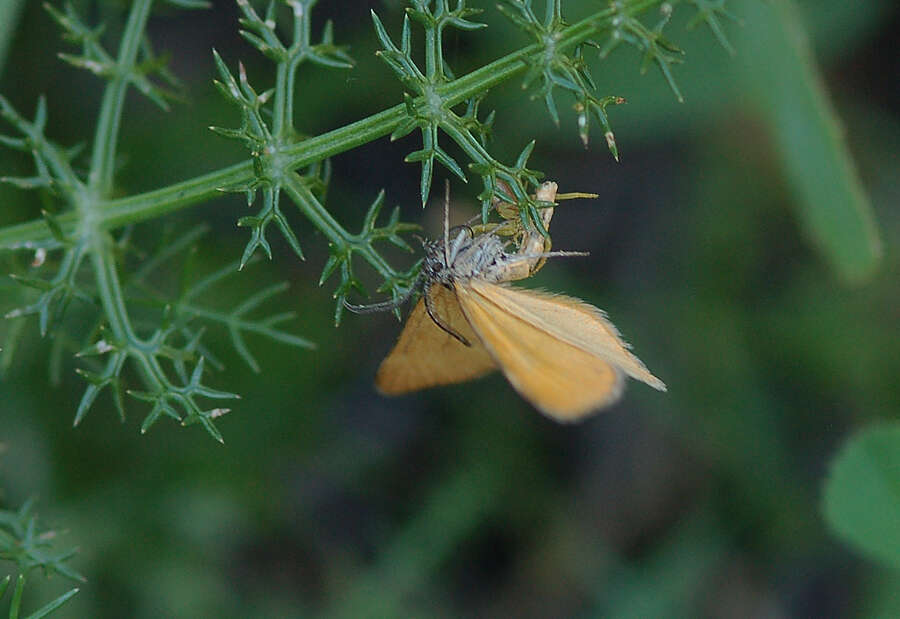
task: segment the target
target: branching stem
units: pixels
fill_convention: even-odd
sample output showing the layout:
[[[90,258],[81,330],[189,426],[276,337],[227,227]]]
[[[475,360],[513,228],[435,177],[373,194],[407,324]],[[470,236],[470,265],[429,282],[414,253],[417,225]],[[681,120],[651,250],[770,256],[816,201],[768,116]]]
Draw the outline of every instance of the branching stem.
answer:
[[[352,251],[360,255],[381,275],[387,280],[396,277],[397,273],[384,259],[378,252],[374,251],[370,243],[364,241],[362,235],[353,235],[340,225],[317,199],[298,175],[294,174],[285,177],[284,191],[313,225],[318,229],[342,252]]]
[[[97,225],[106,230],[143,221],[208,200],[217,194],[218,188],[250,182],[254,176],[252,161],[245,161],[220,170],[157,190],[120,199],[93,204]],[[389,134],[407,117],[405,104],[399,104],[381,112],[335,130],[300,142],[285,149],[283,153],[290,169],[296,169],[341,153]],[[530,57],[544,52],[539,45],[535,44],[512,53],[471,73],[437,88],[448,105],[458,104],[524,71]],[[92,187],[103,188],[108,181],[115,150],[113,145],[118,126],[119,104],[106,103],[111,94],[104,97],[104,107],[97,142],[104,146],[95,148],[95,165],[92,169]],[[0,249],[54,244],[45,222],[39,220],[0,228]],[[567,28],[557,42],[557,49],[571,48],[612,25],[613,18],[621,13],[621,9],[609,8],[598,12]],[[659,4],[659,0],[638,0],[626,4],[627,14],[636,15]],[[140,0],[133,8],[126,32],[130,32],[139,15],[145,19],[151,0]],[[331,238],[341,236],[327,219],[319,218],[314,208],[307,214],[315,225],[324,224],[322,231]],[[66,234],[73,230],[79,216],[69,211],[57,218]],[[284,101],[285,115],[276,114],[276,119],[285,117],[290,103]],[[292,71],[286,71],[281,79],[292,80]],[[115,89],[115,81],[108,91]]]
[[[132,6],[123,35],[116,64],[117,71],[106,86],[101,106],[93,147],[89,180],[89,186],[93,194],[98,197],[108,196],[112,190],[115,164],[115,157],[122,112],[124,106],[130,75],[135,63],[153,0],[136,0]]]

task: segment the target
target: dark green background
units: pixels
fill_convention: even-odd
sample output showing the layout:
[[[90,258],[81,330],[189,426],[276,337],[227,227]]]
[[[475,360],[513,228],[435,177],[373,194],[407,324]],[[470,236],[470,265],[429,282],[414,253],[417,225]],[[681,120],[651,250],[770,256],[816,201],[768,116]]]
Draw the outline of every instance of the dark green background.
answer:
[[[558,130],[538,103],[528,102],[515,82],[498,89],[486,103],[498,113],[493,151],[510,161],[531,137],[539,140],[532,162],[565,191],[594,191],[600,199],[560,207],[553,224],[554,248],[591,251],[589,258],[552,262],[529,284],[578,296],[606,310],[653,372],[670,386],[666,395],[632,382],[621,404],[577,426],[559,426],[536,413],[498,376],[389,401],[374,393],[371,377],[401,328],[390,316],[350,316],[334,330],[330,289],[315,286],[326,255],[325,241],[298,216],[292,219],[309,260],[301,264],[281,241],[274,262],[257,264],[207,301],[226,308],[271,281],[289,280],[292,288],[271,306],[298,311],[295,331],[320,345],[313,353],[250,340],[264,370],[254,375],[215,329],[210,340],[229,368],[208,382],[245,396],[219,424],[227,444],[222,448],[196,427],[184,429],[163,421],[141,437],[142,404],[130,400],[124,426],[105,395],[77,430],[70,425],[82,386],[70,357],[62,360],[59,383],[49,387],[50,342],[39,338],[34,320],[0,383],[0,503],[9,509],[35,494],[45,521],[66,531],[61,543],[82,548],[71,564],[89,579],[60,617],[428,616],[809,617],[900,616],[900,576],[857,557],[828,534],[818,510],[829,460],[850,431],[876,419],[896,419],[900,405],[898,150],[900,143],[900,12],[891,1],[808,0],[797,4],[878,224],[885,254],[877,271],[849,283],[807,226],[796,174],[816,176],[822,153],[794,151],[794,173],[786,170],[782,130],[808,121],[802,94],[777,82],[796,59],[779,56],[778,36],[751,20],[770,5],[734,0],[744,26],[726,25],[738,54],[731,59],[703,27],[686,32],[677,17],[668,34],[687,50],[686,64],[674,70],[687,102],[679,106],[655,68],[641,77],[638,52],[623,47],[593,72],[602,92],[626,96],[629,104],[609,110],[623,161],[612,162],[597,131],[590,151],[582,149],[570,113]],[[212,88],[214,45],[232,67],[241,58],[260,90],[272,81],[270,66],[238,38],[234,6],[218,2],[212,12],[163,11],[151,23],[151,35],[186,85],[189,101],[166,114],[134,95],[123,119],[119,189],[123,195],[159,187],[239,161],[245,153],[205,128],[236,125],[236,114]],[[377,59],[368,8],[375,7],[392,33],[399,33],[399,2],[323,2],[317,17],[334,16],[336,36],[359,62],[354,72],[302,71],[297,126],[314,135],[396,104],[402,89]],[[39,2],[27,2],[0,80],[0,91],[21,110],[31,110],[39,93],[49,96],[49,135],[66,144],[89,139],[103,84],[63,65],[54,56],[65,47]],[[336,158],[328,206],[352,231],[379,187],[430,235],[438,230],[437,209],[417,207],[418,170],[401,158],[419,145],[415,135],[392,145],[385,139]],[[227,197],[135,228],[135,245],[150,252],[168,230],[205,222],[211,227],[194,264],[200,274],[239,258],[247,237],[233,223],[246,211],[240,198]],[[489,31],[448,36],[447,58],[460,74],[525,43],[486,2]],[[33,219],[40,211],[37,196],[0,185],[0,224]],[[68,582],[31,575],[26,605],[33,609],[70,587]],[[0,150],[0,173],[30,174],[29,160]],[[475,188],[454,184],[459,214],[475,213]],[[116,21],[109,4],[81,3],[87,14]],[[591,2],[569,2],[573,19],[588,12]],[[78,330],[84,309],[75,309],[68,328]],[[24,264],[28,256],[6,257],[2,265]]]

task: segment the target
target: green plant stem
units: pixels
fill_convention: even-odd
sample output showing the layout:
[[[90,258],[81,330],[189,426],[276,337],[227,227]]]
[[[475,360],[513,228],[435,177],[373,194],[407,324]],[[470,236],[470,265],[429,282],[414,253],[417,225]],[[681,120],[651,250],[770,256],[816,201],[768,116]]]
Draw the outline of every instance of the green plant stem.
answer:
[[[128,77],[134,65],[153,0],[136,0],[132,6],[120,45],[117,63],[118,73],[110,80],[105,89],[94,140],[89,178],[89,195],[79,201],[78,211],[87,230],[82,231],[89,239],[99,295],[109,320],[111,332],[120,341],[136,342],[137,338],[130,323],[117,273],[115,260],[110,249],[112,242],[103,218],[98,216],[103,207],[92,200],[108,195],[112,188],[115,158],[122,113],[129,83]]]
[[[142,378],[146,391],[157,394],[172,393],[188,411],[192,406],[190,399],[190,391],[188,387],[175,387],[170,381],[157,356],[164,334],[159,332],[149,339],[142,339],[134,331],[126,308],[124,292],[115,267],[115,261],[112,252],[113,240],[107,231],[95,236],[91,254],[93,262],[98,293],[114,339],[130,359],[137,362],[136,366]]]
[[[303,58],[303,51],[308,49],[310,40],[309,23],[309,17],[302,13],[298,15],[295,8],[293,27],[293,42],[289,49],[291,56],[290,62],[279,63],[277,67],[274,112],[273,133],[282,138],[288,138],[292,137],[285,134],[293,131],[293,96],[287,96],[295,92],[294,84],[297,70]]]
[[[151,348],[152,344],[141,340],[134,331],[128,315],[123,292],[111,250],[112,242],[108,232],[103,231],[94,237],[91,255],[99,297],[109,324],[110,331],[123,348],[127,349],[129,357],[138,361],[137,366],[145,385],[160,392],[165,389],[165,376],[155,357],[145,349]]]
[[[115,158],[122,113],[125,101],[125,95],[130,82],[129,77],[133,69],[153,0],[136,0],[132,6],[123,35],[116,64],[117,71],[106,87],[104,94],[94,140],[88,186],[96,196],[108,196],[112,188],[115,165]]]
[[[112,229],[158,217],[187,206],[203,202],[222,195],[218,188],[237,183],[241,179],[252,178],[252,161],[245,161],[217,171],[200,176],[156,190],[116,200],[97,203],[93,205],[94,216],[104,229]],[[55,245],[52,236],[43,219],[0,228],[0,249],[29,248],[33,246]],[[57,216],[58,222],[66,234],[73,232],[79,217],[77,213],[70,211]]]
[[[387,280],[396,276],[396,272],[384,259],[380,254],[373,250],[370,244],[362,241],[360,237],[350,233],[340,225],[317,199],[296,173],[285,177],[283,189],[309,221],[327,237],[329,241],[343,251],[352,251],[360,255],[381,275]]]
[[[135,332],[130,320],[112,249],[113,240],[108,231],[111,226],[103,216],[104,210],[103,202],[93,200],[110,194],[113,184],[115,158],[122,112],[129,83],[128,77],[133,69],[153,0],[136,0],[132,6],[121,42],[117,63],[118,73],[107,85],[101,106],[92,154],[88,195],[79,202],[77,210],[81,216],[83,228],[81,232],[88,239],[98,293],[113,339],[134,359],[145,384],[152,391],[164,392],[167,381],[163,370],[153,353],[154,343],[142,340]]]
[[[17,31],[16,27],[21,16],[25,4],[24,0],[0,0],[0,23],[4,24],[4,27],[0,28],[0,76],[2,76],[6,62],[8,50],[14,36]]]
[[[92,210],[98,226],[106,230],[143,221],[205,201],[216,195],[218,188],[250,182],[254,174],[252,161],[247,161],[157,190],[121,199],[97,203]],[[293,170],[341,153],[390,134],[407,116],[406,105],[399,104],[379,113],[322,135],[300,142],[284,151],[287,167]],[[519,74],[527,68],[529,58],[544,53],[541,46],[533,44],[436,89],[448,105],[455,105]],[[0,228],[0,249],[53,244],[50,232],[42,220]],[[611,26],[612,18],[618,13],[613,9],[604,9],[567,28],[557,42],[558,50],[573,47]],[[627,5],[628,14],[635,15],[659,4],[661,0],[638,0]],[[74,229],[79,215],[69,212],[58,217],[64,232],[69,233]],[[329,224],[327,219],[310,217],[315,225],[324,224],[326,235]],[[103,135],[108,136],[119,126],[117,117],[114,127],[111,122]],[[108,148],[100,161],[109,162],[108,155],[115,151]],[[341,235],[331,228],[332,234]]]

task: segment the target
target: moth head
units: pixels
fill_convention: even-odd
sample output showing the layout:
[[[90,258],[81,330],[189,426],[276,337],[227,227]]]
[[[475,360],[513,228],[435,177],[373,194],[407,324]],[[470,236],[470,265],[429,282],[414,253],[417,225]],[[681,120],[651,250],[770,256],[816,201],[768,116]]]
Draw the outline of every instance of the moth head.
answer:
[[[442,243],[438,241],[428,241],[425,246],[425,257],[422,268],[422,271],[426,277],[431,280],[438,279],[442,273],[448,269],[448,265],[445,262]]]

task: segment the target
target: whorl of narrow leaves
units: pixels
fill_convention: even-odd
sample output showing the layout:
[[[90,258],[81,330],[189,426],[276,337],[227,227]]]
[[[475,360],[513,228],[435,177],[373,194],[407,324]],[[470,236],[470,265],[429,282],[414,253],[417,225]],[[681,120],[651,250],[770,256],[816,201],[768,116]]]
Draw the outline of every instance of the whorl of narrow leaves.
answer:
[[[469,159],[468,169],[481,177],[484,189],[479,195],[482,205],[482,217],[486,221],[492,204],[499,199],[518,205],[524,222],[543,231],[537,204],[530,194],[543,175],[539,172],[528,169],[525,164],[535,144],[527,145],[515,165],[507,165],[494,158],[486,149],[494,114],[481,121],[478,117],[478,105],[484,93],[468,100],[464,111],[456,112],[453,105],[442,94],[441,87],[454,77],[452,70],[443,58],[442,39],[444,29],[449,26],[464,30],[477,30],[485,25],[467,19],[481,11],[465,7],[465,2],[461,0],[451,10],[449,0],[415,0],[404,18],[399,47],[392,40],[380,18],[372,11],[376,33],[383,48],[378,54],[394,72],[409,92],[403,93],[407,117],[391,135],[392,141],[401,138],[418,128],[422,136],[422,148],[407,155],[404,161],[421,163],[420,197],[424,207],[429,195],[436,161],[466,183],[468,178],[462,167],[440,143],[440,135],[446,135]],[[415,21],[425,30],[425,69],[421,69],[412,57],[411,21]]]
[[[61,607],[80,591],[78,588],[73,588],[25,617],[25,619],[41,619],[50,615]],[[18,619],[20,613],[26,578],[24,574],[19,574],[16,580],[16,585],[13,591],[10,603],[10,607],[8,615],[9,619]],[[0,581],[0,599],[2,599],[11,582],[11,576],[8,575]]]
[[[734,55],[735,51],[725,34],[721,22],[720,17],[739,24],[742,23],[736,17],[725,8],[726,0],[689,0],[696,10],[695,14],[687,24],[688,29],[695,28],[700,22],[707,24],[717,41],[729,54]]]
[[[74,581],[85,582],[84,577],[70,567],[67,562],[77,553],[77,549],[57,551],[52,547],[60,534],[54,530],[42,530],[33,509],[34,501],[29,498],[18,511],[0,510],[0,560],[12,562],[19,573],[11,598],[9,617],[14,618],[19,616],[25,582],[25,574],[32,570],[39,569],[46,575],[59,574]],[[75,587],[29,615],[28,618],[46,617],[64,604],[80,590]],[[0,599],[3,598],[11,582],[11,576],[8,575],[0,581]]]
[[[641,72],[645,73],[652,64],[656,64],[659,68],[677,99],[683,102],[683,97],[671,71],[671,65],[683,62],[684,52],[662,34],[663,29],[668,23],[673,13],[673,5],[667,1],[660,6],[660,16],[654,28],[648,28],[638,19],[628,12],[628,2],[616,1],[610,5],[617,12],[612,21],[613,28],[606,42],[600,49],[600,57],[604,58],[623,42],[629,43],[643,52]]]
[[[155,75],[173,89],[182,87],[177,79],[166,67],[166,59],[155,54],[148,39],[143,35],[140,43],[141,51],[139,62],[131,65],[122,65],[104,49],[100,42],[105,29],[104,24],[91,29],[81,20],[71,3],[66,3],[65,12],[61,12],[49,3],[44,3],[44,7],[62,29],[64,39],[81,45],[83,51],[80,55],[59,53],[58,57],[72,66],[89,71],[102,78],[125,77],[128,82],[162,109],[168,111],[169,106],[166,100],[179,98],[177,90],[169,90],[151,82],[148,76]],[[200,8],[196,3],[190,3],[184,8]]]
[[[378,291],[390,293],[394,299],[402,296],[415,278],[415,273],[398,271],[389,266],[372,245],[378,241],[387,241],[404,249],[412,250],[399,235],[418,226],[399,222],[399,210],[395,210],[386,226],[377,228],[374,223],[383,202],[383,193],[376,199],[365,218],[362,231],[354,236],[334,220],[322,204],[330,177],[330,166],[327,160],[313,163],[301,174],[290,168],[283,151],[298,140],[293,126],[294,72],[304,60],[330,68],[352,68],[352,60],[341,47],[334,45],[331,23],[326,24],[321,43],[314,45],[309,42],[311,1],[288,0],[293,20],[293,41],[289,45],[282,42],[277,33],[277,12],[274,3],[270,3],[265,17],[260,16],[247,1],[239,0],[238,5],[242,12],[242,36],[278,65],[276,87],[258,94],[249,83],[244,66],[240,64],[236,79],[219,55],[213,52],[221,80],[215,83],[225,97],[239,108],[242,121],[238,129],[211,128],[222,136],[243,141],[254,158],[254,179],[219,189],[245,193],[249,207],[255,203],[258,190],[262,193],[261,209],[254,215],[240,218],[237,226],[250,228],[251,236],[242,255],[240,269],[260,249],[271,260],[273,250],[265,235],[268,225],[274,224],[300,259],[304,258],[299,242],[281,207],[281,197],[286,193],[302,213],[328,237],[331,256],[324,266],[319,285],[336,273],[340,279],[335,294],[335,323],[340,324],[345,300],[352,290],[365,292],[353,269],[353,255],[359,253],[383,279]],[[462,10],[449,15],[422,14],[422,19],[439,19],[443,25],[469,12]],[[233,329],[232,336],[239,351],[247,351]],[[251,366],[256,367],[251,356],[241,353]],[[263,115],[270,111],[272,121]]]
[[[66,562],[77,553],[77,549],[56,552],[53,547],[59,533],[53,530],[41,530],[38,519],[33,510],[34,500],[30,498],[16,511],[0,510],[0,560],[12,561],[21,573],[37,568],[48,574],[57,573],[76,581],[85,581],[84,577],[70,567]]]
[[[0,355],[0,370],[8,366],[25,317],[36,314],[41,334],[50,333],[76,311],[82,326],[76,335],[55,331],[53,358],[68,350],[77,351],[87,385],[74,419],[79,424],[104,390],[108,390],[121,418],[125,416],[125,394],[147,403],[144,431],[165,415],[186,424],[198,423],[221,441],[213,421],[228,410],[205,401],[237,397],[205,385],[206,369],[222,367],[203,341],[204,325],[218,325],[229,333],[233,346],[252,370],[260,369],[245,340],[249,333],[307,349],[312,343],[279,328],[290,313],[254,318],[259,307],[285,288],[279,284],[252,294],[235,308],[223,310],[208,302],[208,287],[249,264],[256,254],[273,255],[267,233],[276,229],[299,258],[305,257],[292,224],[290,204],[327,239],[330,253],[319,282],[335,281],[335,322],[339,324],[348,294],[365,294],[359,273],[359,258],[380,277],[378,291],[398,301],[416,283],[420,262],[403,271],[390,265],[381,252],[387,244],[410,250],[402,236],[416,227],[400,221],[398,209],[379,223],[383,193],[372,202],[356,235],[340,224],[324,204],[331,172],[327,158],[389,134],[394,141],[418,130],[423,143],[405,158],[421,166],[419,197],[426,204],[437,164],[465,182],[472,173],[482,179],[479,197],[484,222],[496,200],[516,205],[522,225],[544,232],[533,190],[543,175],[527,166],[535,144],[528,140],[513,163],[498,160],[488,150],[495,114],[481,114],[480,103],[493,86],[521,74],[533,97],[542,97],[552,118],[559,123],[556,93],[570,94],[580,137],[587,143],[591,122],[600,122],[612,155],[619,157],[606,109],[622,98],[596,96],[584,56],[596,47],[602,59],[623,41],[642,51],[644,69],[655,63],[679,98],[671,67],[681,60],[681,51],[662,34],[675,6],[686,4],[697,10],[691,25],[705,22],[725,49],[731,49],[723,34],[724,0],[614,0],[574,25],[565,23],[561,0],[547,0],[542,18],[535,13],[532,0],[502,0],[501,9],[532,43],[457,79],[444,54],[444,34],[448,28],[472,33],[485,27],[465,0],[410,0],[397,43],[377,15],[371,13],[382,58],[403,86],[402,101],[390,109],[308,140],[295,128],[296,74],[305,63],[346,70],[354,65],[344,48],[335,44],[331,22],[325,24],[316,43],[312,38],[311,13],[316,0],[271,0],[260,13],[249,0],[237,0],[242,37],[275,64],[274,86],[265,90],[254,89],[242,64],[234,73],[214,51],[220,93],[239,109],[240,126],[213,130],[244,145],[250,155],[246,162],[140,195],[116,197],[117,150],[126,93],[133,87],[166,110],[179,85],[144,33],[153,0],[133,0],[115,53],[107,52],[104,27],[88,25],[70,5],[46,10],[81,53],[59,55],[63,62],[86,69],[107,82],[89,155],[80,160],[81,147],[66,148],[46,138],[47,104],[39,98],[33,120],[25,118],[0,96],[0,119],[13,128],[14,135],[0,135],[0,144],[32,155],[35,171],[32,176],[0,177],[0,181],[40,192],[48,204],[41,220],[0,228],[0,248],[34,251],[32,266],[19,268],[13,278],[21,285],[4,311],[10,320]],[[153,287],[159,265],[194,245],[196,234],[189,233],[132,268],[130,231],[113,236],[113,230],[207,199],[214,190],[242,192],[255,212],[237,219],[251,233],[239,261],[172,296]],[[135,299],[156,311],[157,322],[133,317]],[[413,25],[423,34],[421,61],[413,48]],[[181,8],[205,8],[201,0],[168,0]],[[653,8],[660,12],[651,28],[638,18]]]
[[[553,92],[558,88],[571,93],[575,100],[574,109],[576,113],[579,134],[584,145],[588,146],[591,115],[602,124],[610,153],[618,160],[618,151],[606,112],[606,107],[611,104],[619,104],[624,102],[623,98],[615,96],[596,97],[593,93],[596,87],[583,54],[585,45],[597,46],[592,40],[577,46],[570,52],[557,48],[556,43],[568,25],[562,17],[561,0],[547,0],[543,22],[535,15],[531,0],[505,0],[498,8],[518,27],[533,37],[538,44],[544,47],[544,53],[539,55],[536,62],[530,63],[522,85],[523,89],[533,88],[532,98],[542,98],[552,119],[557,126],[561,123]]]
[[[228,310],[220,310],[202,305],[199,300],[208,289],[224,280],[237,274],[237,263],[232,263],[192,284],[180,297],[171,304],[173,322],[180,325],[181,333],[186,336],[192,332],[189,327],[192,321],[200,321],[210,324],[217,324],[227,329],[235,349],[251,369],[256,372],[260,372],[260,366],[249,350],[244,338],[245,334],[253,334],[296,347],[311,349],[316,347],[308,340],[282,330],[278,326],[297,317],[294,312],[282,312],[261,318],[253,318],[248,316],[272,298],[287,291],[289,285],[285,282],[274,284],[257,292]],[[185,377],[183,369],[178,372]],[[198,333],[190,339],[199,337]],[[205,355],[204,351],[197,351]]]
[[[23,137],[15,137],[0,135],[0,143],[10,148],[30,153],[34,160],[37,175],[30,177],[0,177],[0,182],[5,182],[26,190],[39,189],[47,189],[63,195],[73,192],[81,186],[81,181],[71,167],[72,160],[80,153],[80,147],[66,149],[47,139],[44,135],[47,119],[47,107],[45,97],[38,98],[34,120],[30,122],[20,115],[4,97],[0,96],[0,117],[21,133]],[[55,236],[58,230],[51,228]]]
[[[313,344],[278,327],[293,316],[284,312],[258,320],[249,314],[285,287],[279,285],[253,294],[236,308],[222,312],[201,302],[201,292],[225,276],[220,274],[206,278],[174,300],[154,289],[147,278],[159,265],[196,241],[196,234],[171,244],[131,273],[123,267],[131,235],[123,233],[117,242],[100,223],[101,205],[111,191],[122,103],[128,86],[135,87],[165,109],[167,93],[146,78],[153,73],[172,85],[177,84],[147,40],[144,30],[151,2],[138,0],[133,5],[115,58],[101,47],[103,27],[89,28],[68,5],[63,13],[49,6],[48,11],[64,30],[64,37],[82,46],[81,56],[61,56],[68,63],[88,69],[111,82],[103,102],[88,174],[78,175],[71,164],[79,149],[64,149],[44,137],[48,107],[41,97],[33,121],[27,120],[0,96],[0,116],[22,136],[0,136],[3,145],[32,154],[37,173],[33,177],[1,179],[19,187],[48,191],[68,208],[65,216],[75,215],[79,225],[64,227],[59,216],[44,210],[44,222],[52,241],[22,245],[38,252],[31,268],[56,271],[51,276],[13,275],[13,279],[32,291],[24,304],[5,313],[9,320],[36,314],[42,336],[62,322],[73,298],[87,302],[79,309],[93,311],[92,326],[75,337],[55,337],[55,350],[74,345],[83,366],[76,371],[88,382],[75,414],[75,425],[82,421],[104,388],[109,390],[121,419],[125,416],[123,393],[148,403],[150,409],[141,426],[144,432],[164,415],[187,425],[200,423],[216,440],[223,440],[213,421],[229,410],[219,406],[206,408],[201,401],[231,399],[239,396],[204,384],[206,362],[217,365],[211,352],[202,344],[203,324],[220,324],[229,331],[235,348],[253,370],[259,368],[244,339],[248,332],[307,349]],[[250,89],[244,76],[240,85],[232,79],[222,90],[243,104],[245,112],[241,137],[262,149],[268,143],[259,109],[265,102]],[[157,306],[162,322],[156,328],[135,327],[128,298],[139,294]],[[134,370],[141,388],[127,390],[122,373],[127,366]],[[8,337],[10,349],[3,354],[2,365],[7,365],[20,328],[14,328]],[[320,189],[323,179],[317,178],[309,184]],[[277,219],[277,214],[263,213],[262,218]]]
[[[663,35],[663,30],[670,20],[676,6],[681,0],[662,2],[659,7],[659,17],[654,27],[648,28],[633,14],[632,9],[637,2],[633,0],[615,0],[609,4],[614,14],[611,22],[612,26],[605,43],[599,47],[600,58],[605,58],[624,41],[643,52],[641,70],[644,74],[653,63],[658,67],[678,100],[683,102],[683,97],[672,73],[671,66],[683,62],[684,52],[674,43]],[[733,49],[725,36],[720,23],[719,17],[737,21],[725,8],[725,0],[686,0],[696,8],[696,13],[689,23],[689,29],[702,21],[707,24],[718,41],[729,53],[733,53]]]
[[[381,190],[367,211],[360,232],[347,238],[345,243],[329,243],[330,256],[323,269],[319,284],[323,284],[336,272],[340,274],[340,283],[334,294],[336,300],[335,323],[339,325],[348,295],[355,289],[366,297],[368,293],[353,272],[352,257],[355,252],[374,252],[373,243],[380,241],[385,241],[409,252],[414,251],[400,235],[405,232],[418,229],[417,225],[399,222],[399,207],[395,207],[386,225],[377,228],[376,223],[384,201],[384,192]],[[386,275],[378,292],[391,294],[392,299],[396,301],[405,295],[416,279],[420,263],[418,262],[405,272],[392,272]],[[395,308],[395,313],[399,319],[399,309]]]
[[[260,17],[247,0],[238,0],[237,3],[243,15],[239,22],[245,29],[240,31],[240,35],[272,61],[280,64],[293,65],[306,61],[326,67],[347,69],[352,68],[354,61],[346,52],[346,48],[333,44],[333,25],[330,20],[324,25],[320,44],[310,43],[310,20],[311,10],[318,0],[283,0],[291,9],[293,16],[293,24],[292,41],[288,46],[283,43],[276,32],[277,20],[277,6],[274,1],[270,1],[264,18]]]
[[[259,248],[271,259],[272,251],[266,236],[267,227],[273,222],[300,259],[305,259],[300,244],[281,209],[280,201],[284,175],[294,173],[286,168],[280,151],[298,140],[293,126],[294,76],[300,64],[306,62],[331,68],[352,69],[353,61],[343,48],[334,44],[332,23],[326,23],[320,44],[310,43],[310,14],[316,0],[285,0],[293,13],[292,43],[284,44],[277,32],[277,4],[269,2],[265,17],[260,16],[247,0],[238,0],[237,4],[242,13],[240,34],[264,55],[278,65],[278,78],[275,87],[258,94],[249,83],[244,65],[240,63],[237,80],[215,49],[214,58],[222,81],[214,82],[220,92],[240,109],[242,123],[239,129],[210,128],[224,137],[242,140],[256,160],[256,177],[248,183],[221,188],[222,191],[237,191],[246,193],[248,206],[253,206],[258,188],[262,190],[262,205],[256,215],[241,217],[237,226],[251,228],[251,237],[241,258],[241,268]],[[305,173],[305,182],[321,186],[327,185],[327,165],[313,164]],[[263,119],[263,110],[271,103],[272,122]],[[326,177],[319,175],[322,170],[326,171]]]

